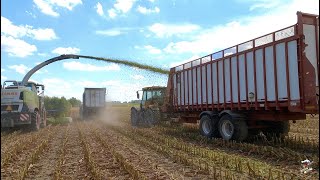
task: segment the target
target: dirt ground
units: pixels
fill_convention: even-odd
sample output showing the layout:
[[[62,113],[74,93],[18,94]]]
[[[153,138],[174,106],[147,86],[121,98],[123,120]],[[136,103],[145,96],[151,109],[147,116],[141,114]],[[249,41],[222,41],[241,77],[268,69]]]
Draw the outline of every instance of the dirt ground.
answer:
[[[75,121],[67,125],[50,126],[35,132],[26,133],[21,131],[9,132],[1,132],[1,179],[318,179],[319,157],[319,123],[317,117],[310,117],[305,121],[299,121],[291,126],[291,131],[285,141],[281,142],[264,140],[258,137],[249,141],[240,143],[236,142],[226,142],[220,139],[206,139],[200,136],[195,125],[165,125],[148,128],[134,128],[129,125],[130,107],[124,106],[120,107],[107,107],[106,112],[95,120]],[[313,161],[312,167],[316,169],[305,174],[300,172],[301,168],[301,161],[306,159]]]

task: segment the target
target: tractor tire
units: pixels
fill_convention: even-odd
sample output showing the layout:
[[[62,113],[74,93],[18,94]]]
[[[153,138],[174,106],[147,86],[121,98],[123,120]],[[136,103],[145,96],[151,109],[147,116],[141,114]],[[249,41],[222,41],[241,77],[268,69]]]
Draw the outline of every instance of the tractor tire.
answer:
[[[227,114],[227,115],[222,116],[222,117],[219,122],[219,130],[221,137],[225,140],[231,140],[242,141],[246,139],[248,135],[248,127],[244,119],[233,119],[232,116]]]
[[[267,123],[269,127],[265,129],[262,131],[268,140],[270,140],[274,137],[283,139],[284,137],[288,135],[290,129],[290,125],[289,121],[279,121],[277,122],[269,122]]]
[[[211,117],[207,115],[203,115],[200,119],[199,130],[201,135],[202,135],[208,138],[217,137],[218,137],[219,133],[215,120],[211,118]]]
[[[40,129],[41,119],[40,114],[38,112],[34,112],[33,114],[32,112],[31,119],[31,124],[29,125],[29,129],[32,131],[38,131]]]
[[[154,117],[155,115],[152,109],[149,108],[145,110],[144,115],[144,126],[146,127],[150,127],[154,125],[155,123],[155,117]]]
[[[139,115],[138,110],[134,107],[132,107],[131,110],[131,117],[130,118],[132,127],[133,126],[138,126],[139,124]]]

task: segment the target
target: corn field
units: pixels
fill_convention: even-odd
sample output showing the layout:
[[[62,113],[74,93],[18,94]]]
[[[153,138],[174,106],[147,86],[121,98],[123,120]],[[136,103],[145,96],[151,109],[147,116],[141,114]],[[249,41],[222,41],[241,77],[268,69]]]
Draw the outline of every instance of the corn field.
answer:
[[[201,136],[196,125],[161,125],[150,128],[134,128],[130,126],[130,107],[109,107],[108,116],[91,121],[75,121],[66,125],[49,126],[36,132],[28,132],[18,131],[1,133],[1,179],[231,179],[275,179],[318,179],[319,173],[319,123],[318,116],[310,117],[306,120],[290,124],[291,128],[289,136],[283,139],[274,138],[267,140],[260,136],[254,137],[244,142],[225,141],[221,139],[208,139]],[[300,172],[301,162],[306,159],[313,161],[312,166],[314,170],[305,174]]]

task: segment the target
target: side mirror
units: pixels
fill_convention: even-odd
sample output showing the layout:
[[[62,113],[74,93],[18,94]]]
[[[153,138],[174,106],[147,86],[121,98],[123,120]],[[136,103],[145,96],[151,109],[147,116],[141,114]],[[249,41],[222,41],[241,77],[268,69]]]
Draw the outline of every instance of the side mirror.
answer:
[[[139,96],[138,90],[136,93],[137,93],[137,99],[140,99]]]

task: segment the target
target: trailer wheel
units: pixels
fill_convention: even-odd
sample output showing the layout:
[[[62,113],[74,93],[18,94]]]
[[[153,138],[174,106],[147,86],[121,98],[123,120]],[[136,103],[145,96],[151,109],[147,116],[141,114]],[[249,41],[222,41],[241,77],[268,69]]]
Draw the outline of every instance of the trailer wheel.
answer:
[[[219,130],[220,134],[224,140],[233,140],[242,141],[246,139],[248,135],[248,127],[246,123],[243,119],[239,119],[235,120],[228,114],[223,116],[222,117],[219,122]]]
[[[203,115],[200,120],[199,128],[201,135],[202,135],[209,138],[213,137],[217,137],[219,133],[219,132],[216,125],[215,126],[214,120],[207,115]]]
[[[131,119],[130,117],[131,121],[131,125],[134,126],[138,126],[139,121],[139,117],[137,109],[134,107],[132,107],[131,110]]]

